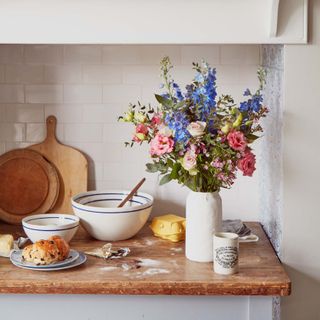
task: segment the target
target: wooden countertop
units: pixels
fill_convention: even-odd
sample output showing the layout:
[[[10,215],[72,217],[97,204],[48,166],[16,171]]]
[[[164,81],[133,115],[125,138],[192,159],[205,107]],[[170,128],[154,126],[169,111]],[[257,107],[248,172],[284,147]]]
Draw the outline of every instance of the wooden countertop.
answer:
[[[278,259],[260,224],[255,222],[246,223],[260,239],[257,243],[240,243],[240,273],[230,276],[224,276],[213,273],[212,263],[198,263],[187,260],[184,255],[184,242],[174,243],[155,238],[147,226],[137,236],[130,240],[114,243],[114,246],[129,247],[132,251],[126,258],[106,261],[89,255],[86,264],[76,268],[52,272],[35,271],[20,269],[11,264],[10,259],[0,258],[0,293],[69,294],[116,294],[139,295],[260,295],[285,296],[290,294],[291,288],[291,283],[281,263]],[[86,251],[100,246],[104,243],[91,239],[82,229],[71,243],[71,247],[77,250]],[[0,224],[0,233],[12,233],[16,237],[24,234],[20,227]],[[140,260],[141,268],[135,268],[137,260]]]

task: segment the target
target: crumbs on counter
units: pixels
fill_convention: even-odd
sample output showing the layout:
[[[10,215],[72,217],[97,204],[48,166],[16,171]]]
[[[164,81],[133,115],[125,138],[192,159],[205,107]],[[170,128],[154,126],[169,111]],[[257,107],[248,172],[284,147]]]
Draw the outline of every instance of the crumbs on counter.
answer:
[[[94,249],[91,251],[86,251],[85,254],[101,258],[106,259],[118,259],[124,257],[125,257],[130,253],[130,249],[126,247],[127,248],[112,248],[112,244],[110,243],[108,243],[102,246],[102,247]]]

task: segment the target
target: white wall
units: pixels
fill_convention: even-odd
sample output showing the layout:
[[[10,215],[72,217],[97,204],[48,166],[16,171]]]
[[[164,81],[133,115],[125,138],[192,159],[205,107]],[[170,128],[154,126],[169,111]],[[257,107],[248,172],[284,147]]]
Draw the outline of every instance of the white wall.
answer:
[[[169,55],[175,66],[174,74],[178,82],[184,85],[192,79],[191,63],[203,58],[217,68],[219,93],[231,93],[239,103],[244,88],[257,86],[256,72],[260,59],[260,46],[254,45],[165,46],[112,46],[92,45],[88,46],[72,45],[0,45],[0,153],[41,141],[45,134],[44,122],[47,116],[53,114],[58,118],[58,136],[61,141],[76,147],[85,152],[90,160],[90,189],[130,188],[143,176],[148,177],[144,190],[154,195],[157,199],[154,212],[158,214],[170,212],[183,214],[185,198],[188,191],[174,184],[158,188],[157,175],[145,174],[144,167],[147,157],[147,147],[130,149],[124,147],[124,141],[130,140],[133,128],[121,123],[117,123],[117,117],[126,109],[129,102],[134,102],[139,99],[145,102],[154,102],[153,93],[158,91],[160,81],[159,74],[159,61],[165,55]],[[224,217],[239,218],[246,220],[258,220],[259,212],[259,172],[252,178],[239,178],[232,190],[222,191],[224,203]],[[257,142],[257,154],[261,153]]]
[[[286,266],[293,283],[292,293],[291,297],[282,299],[282,320],[295,320],[306,319],[315,320],[320,319],[320,262],[319,237],[320,215],[319,199],[320,191],[319,185],[320,177],[319,125],[320,113],[320,0],[315,0],[310,2],[310,44],[306,46],[285,46],[284,55],[285,67],[284,98],[284,155],[284,195],[282,255],[282,259]]]
[[[206,296],[144,296],[80,295],[0,295],[1,320],[16,320],[20,319],[29,320],[40,320],[45,318],[47,320],[65,319],[72,320],[131,320],[176,320],[180,319],[191,320],[271,320],[272,316],[272,310],[271,297],[250,297],[244,296],[240,297]]]

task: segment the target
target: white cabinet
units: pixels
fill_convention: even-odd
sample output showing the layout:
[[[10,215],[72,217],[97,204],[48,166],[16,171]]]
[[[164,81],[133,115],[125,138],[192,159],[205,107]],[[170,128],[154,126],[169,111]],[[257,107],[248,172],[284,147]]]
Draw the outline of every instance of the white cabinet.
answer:
[[[196,44],[229,43],[307,43],[307,0],[178,0],[69,0],[0,0],[0,43],[73,43],[96,44]]]

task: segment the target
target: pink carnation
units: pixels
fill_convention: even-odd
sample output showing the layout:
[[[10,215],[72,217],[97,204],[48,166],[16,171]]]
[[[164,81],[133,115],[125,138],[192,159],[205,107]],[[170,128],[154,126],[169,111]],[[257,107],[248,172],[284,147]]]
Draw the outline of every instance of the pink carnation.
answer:
[[[242,171],[244,176],[252,176],[252,175],[256,168],[255,167],[256,159],[255,161],[255,156],[248,148],[244,153],[242,157],[242,158],[239,159],[237,164],[238,168]]]
[[[146,125],[142,124],[138,124],[136,127],[136,133],[141,133],[146,135],[148,132],[148,127]]]
[[[227,135],[227,139],[229,144],[232,149],[243,152],[246,148],[247,147],[247,143],[245,137],[243,133],[239,131],[232,131]]]
[[[174,143],[173,139],[167,136],[161,134],[158,134],[151,140],[150,145],[150,152],[152,156],[156,155],[159,156],[163,155],[163,154],[172,152],[173,150]]]

